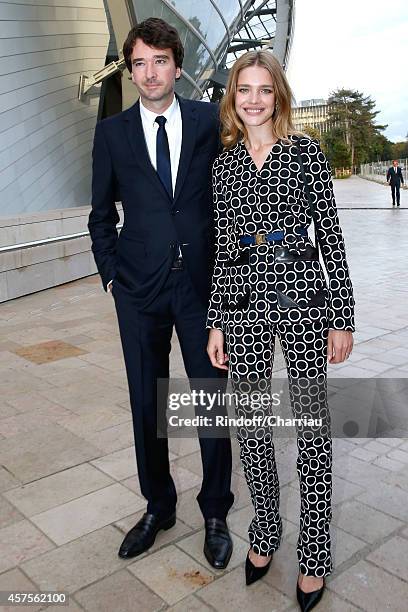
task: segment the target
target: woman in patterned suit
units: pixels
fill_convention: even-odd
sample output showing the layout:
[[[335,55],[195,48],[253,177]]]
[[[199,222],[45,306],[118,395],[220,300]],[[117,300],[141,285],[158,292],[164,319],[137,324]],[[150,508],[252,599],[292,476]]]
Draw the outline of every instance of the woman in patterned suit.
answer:
[[[332,572],[329,525],[331,520],[332,456],[326,381],[327,361],[333,364],[343,362],[352,352],[354,324],[354,301],[342,234],[337,214],[329,166],[318,142],[294,130],[291,119],[291,91],[282,68],[270,51],[251,51],[240,57],[231,70],[221,109],[223,151],[213,163],[213,182],[216,234],[216,258],[207,325],[210,330],[207,350],[213,366],[228,370],[234,390],[238,390],[237,413],[248,415],[247,403],[239,401],[245,390],[266,389],[272,374],[275,337],[279,337],[287,367],[292,410],[295,416],[323,416],[323,426],[311,436],[297,429],[298,463],[301,499],[300,528],[297,550],[299,569],[297,597],[302,610],[310,610],[321,598],[325,586],[324,577]],[[241,459],[256,514],[248,529],[251,547],[246,560],[246,583],[250,584],[265,574],[281,541],[282,523],[279,513],[279,487],[271,428],[247,429],[237,430]],[[317,251],[307,234],[307,229],[313,220],[329,281],[327,285]],[[302,380],[318,384],[318,392],[297,393]]]

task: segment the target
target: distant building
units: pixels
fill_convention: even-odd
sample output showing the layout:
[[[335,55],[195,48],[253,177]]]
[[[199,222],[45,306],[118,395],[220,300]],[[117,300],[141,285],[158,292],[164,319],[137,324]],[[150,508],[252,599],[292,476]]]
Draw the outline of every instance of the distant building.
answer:
[[[329,107],[325,99],[312,99],[301,101],[299,104],[292,108],[292,117],[295,128],[303,132],[307,127],[311,127],[317,129],[321,135],[328,131],[332,126],[328,119]]]

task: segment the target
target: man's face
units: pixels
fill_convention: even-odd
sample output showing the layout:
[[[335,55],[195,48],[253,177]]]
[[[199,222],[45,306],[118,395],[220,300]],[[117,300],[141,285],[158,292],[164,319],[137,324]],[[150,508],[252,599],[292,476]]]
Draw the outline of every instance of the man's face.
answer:
[[[174,92],[175,80],[181,76],[181,69],[176,67],[172,50],[170,49],[159,49],[146,45],[141,39],[137,39],[131,55],[132,71],[132,80],[139,92],[143,102],[145,101],[156,102],[165,101],[172,98]]]
[[[396,167],[398,166],[398,161],[394,160],[396,161],[393,161],[393,166]]]

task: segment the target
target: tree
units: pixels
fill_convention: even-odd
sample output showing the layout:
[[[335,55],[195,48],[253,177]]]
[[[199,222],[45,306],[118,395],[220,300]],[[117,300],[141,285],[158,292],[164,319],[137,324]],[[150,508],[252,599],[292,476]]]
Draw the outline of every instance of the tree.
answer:
[[[349,147],[345,141],[342,128],[336,127],[325,133],[323,139],[322,147],[332,168],[350,168],[351,164],[351,152]]]
[[[310,126],[306,126],[303,128],[303,132],[305,133],[313,139],[321,140],[321,135],[319,131],[319,130],[314,127]]]
[[[374,136],[371,143],[369,159],[366,161],[383,161],[391,159],[393,155],[393,143],[386,138],[382,133],[378,135]]]
[[[393,143],[392,144],[390,157],[387,158],[389,159],[396,159],[407,158],[408,156],[408,133],[407,135],[406,140],[401,142]]]
[[[375,125],[375,119],[380,111],[374,110],[375,106],[375,102],[369,96],[365,96],[359,91],[347,89],[339,89],[330,94],[328,101],[329,108],[328,121],[330,124],[334,125],[336,130],[341,130],[342,137],[350,152],[351,159],[350,160],[352,167],[360,164],[369,161],[375,141],[387,125]]]

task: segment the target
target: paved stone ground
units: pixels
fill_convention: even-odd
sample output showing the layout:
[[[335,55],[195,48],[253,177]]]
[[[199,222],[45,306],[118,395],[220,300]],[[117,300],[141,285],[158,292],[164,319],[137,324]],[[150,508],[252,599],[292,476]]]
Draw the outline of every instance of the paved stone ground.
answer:
[[[177,526],[157,537],[154,547],[140,558],[123,562],[116,554],[125,533],[143,513],[144,505],[137,483],[130,412],[124,368],[113,299],[104,293],[96,276],[4,303],[0,308],[0,590],[65,590],[72,596],[66,610],[131,611],[171,610],[184,612],[233,609],[258,612],[296,610],[295,587],[297,572],[296,545],[299,504],[294,440],[277,440],[276,449],[281,486],[281,508],[284,519],[284,539],[266,578],[249,588],[245,587],[243,564],[247,550],[247,526],[253,514],[235,443],[233,485],[236,501],[228,518],[236,547],[227,571],[218,572],[209,567],[202,553],[203,527],[196,500],[202,471],[196,440],[170,440],[172,469],[179,493]],[[335,571],[329,579],[327,593],[316,611],[405,611],[408,597],[408,440],[399,438],[335,440],[333,528]],[[330,370],[333,377],[383,377],[399,379],[402,390],[408,383],[408,274],[406,262],[408,250],[408,209],[392,210],[387,188],[356,178],[335,182],[338,203],[357,302],[357,327],[355,349],[349,361]],[[176,376],[183,370],[177,338],[173,338],[172,371]],[[283,369],[282,356],[278,354],[275,370]],[[404,191],[401,206],[408,204]]]

